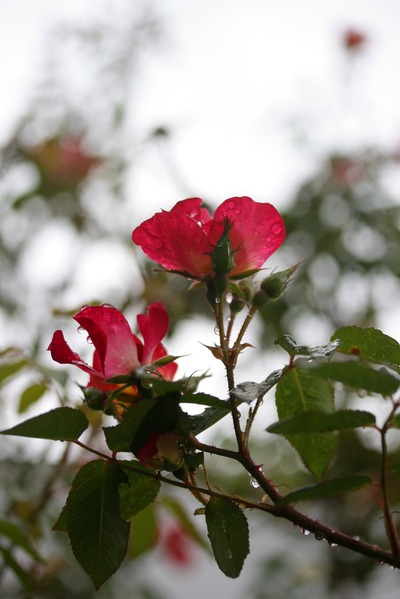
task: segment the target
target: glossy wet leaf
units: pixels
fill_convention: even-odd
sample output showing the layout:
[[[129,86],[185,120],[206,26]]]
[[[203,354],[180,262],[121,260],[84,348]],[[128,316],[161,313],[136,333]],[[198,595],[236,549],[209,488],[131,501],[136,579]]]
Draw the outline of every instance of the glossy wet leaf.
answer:
[[[130,525],[121,517],[118,487],[127,480],[125,475],[117,465],[111,462],[100,460],[95,460],[84,465],[75,477],[67,499],[66,518],[68,532],[73,552],[77,560],[85,572],[89,575],[97,589],[118,570],[126,554]]]
[[[395,393],[400,384],[400,380],[392,374],[384,367],[378,369],[365,363],[357,361],[350,361],[346,362],[331,362],[328,364],[324,364],[311,368],[314,376],[331,379],[342,383],[355,389],[362,389],[374,393],[378,393],[384,396],[389,396]]]
[[[224,574],[230,578],[234,578],[238,577],[242,569],[245,559],[249,552],[249,533],[247,520],[242,510],[232,501],[214,497],[211,497],[206,507],[205,515],[208,533],[216,562]]]
[[[157,479],[146,475],[137,462],[122,462],[121,466],[134,464],[137,471],[130,470],[127,468],[123,468],[125,474],[127,478],[127,482],[122,483],[119,488],[121,514],[124,519],[128,520],[145,508],[150,504],[154,502],[159,492],[161,484]]]
[[[363,328],[355,326],[349,326],[338,329],[332,336],[331,340],[340,339],[341,343],[339,352],[351,355],[357,355],[365,359],[383,364],[400,366],[400,345],[396,340],[373,327]]]
[[[299,488],[283,497],[278,503],[282,505],[286,505],[304,501],[328,497],[348,492],[353,492],[373,482],[370,477],[362,475],[355,475],[321,482],[316,484],[306,486]]]
[[[317,411],[312,411],[304,412],[293,417],[281,420],[269,426],[266,430],[273,433],[286,435],[291,434],[300,434],[321,433],[335,431],[353,430],[354,428],[372,426],[375,424],[375,416],[370,412],[355,410],[341,410],[332,413],[328,413]]]
[[[278,414],[280,420],[292,418],[304,412],[317,411],[332,413],[334,408],[334,397],[332,385],[328,381],[315,376],[310,372],[295,368],[291,368],[279,382],[276,391],[276,403]],[[330,432],[322,433],[285,435],[288,440],[298,453],[307,469],[317,478],[321,477],[333,458],[337,445],[336,435]]]

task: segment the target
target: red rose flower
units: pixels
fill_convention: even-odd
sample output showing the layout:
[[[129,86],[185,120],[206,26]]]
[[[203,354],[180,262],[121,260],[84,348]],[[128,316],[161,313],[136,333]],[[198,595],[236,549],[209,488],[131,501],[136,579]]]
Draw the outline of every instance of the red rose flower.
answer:
[[[201,207],[202,201],[199,197],[179,201],[169,212],[163,211],[146,220],[133,231],[132,237],[135,244],[139,245],[150,258],[162,265],[165,269],[181,273],[190,278],[201,279],[213,273],[213,256],[218,243],[226,237],[230,246],[227,251],[233,253],[232,265],[228,271],[230,277],[240,277],[261,267],[267,259],[282,243],[285,237],[285,229],[283,221],[277,210],[271,204],[254,202],[250,197],[233,197],[223,202],[217,209],[212,218],[207,209]]]
[[[138,326],[143,338],[143,342],[133,334],[129,325],[122,313],[112,306],[106,305],[84,307],[74,318],[79,324],[81,328],[87,331],[88,337],[94,346],[93,366],[89,365],[81,359],[79,355],[71,350],[65,340],[61,330],[56,331],[48,348],[54,360],[62,364],[74,364],[90,375],[89,386],[107,390],[117,387],[104,382],[108,379],[120,375],[132,374],[137,367],[150,364],[168,354],[161,342],[167,333],[169,320],[166,310],[160,303],[153,303],[148,307],[147,314],[142,314],[137,317]],[[171,363],[157,369],[166,379],[171,380],[176,372],[177,364]]]

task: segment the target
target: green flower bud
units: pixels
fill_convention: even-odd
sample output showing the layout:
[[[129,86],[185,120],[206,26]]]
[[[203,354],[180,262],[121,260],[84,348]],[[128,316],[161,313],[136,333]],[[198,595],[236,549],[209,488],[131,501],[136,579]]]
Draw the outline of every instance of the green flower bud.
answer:
[[[234,251],[233,251],[229,237],[229,232],[234,224],[230,222],[228,218],[225,218],[224,223],[224,230],[215,247],[211,255],[211,265],[214,272],[218,274],[225,274],[231,272],[235,267]]]
[[[256,292],[252,300],[252,303],[255,308],[260,308],[266,304],[269,298],[266,292],[261,289],[257,292]]]
[[[81,387],[84,397],[84,401],[91,409],[96,410],[103,410],[105,404],[109,394],[99,389],[92,387]]]
[[[300,263],[299,263],[286,270],[274,273],[264,279],[261,284],[261,290],[266,294],[268,298],[274,301],[281,299],[286,288],[290,281],[293,274],[296,270]]]
[[[238,313],[244,308],[245,304],[245,303],[242,299],[235,295],[229,305],[230,312],[233,314],[237,314]]]

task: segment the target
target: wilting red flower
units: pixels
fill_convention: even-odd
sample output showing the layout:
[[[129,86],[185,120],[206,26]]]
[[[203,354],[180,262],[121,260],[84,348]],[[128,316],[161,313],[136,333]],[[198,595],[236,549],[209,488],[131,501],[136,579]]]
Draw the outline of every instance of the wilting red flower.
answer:
[[[138,457],[141,464],[146,467],[158,469],[165,469],[171,471],[177,470],[182,464],[182,453],[179,448],[178,444],[182,436],[173,432],[153,432],[139,452]]]
[[[133,231],[132,237],[135,244],[139,245],[150,258],[162,265],[165,269],[181,273],[190,278],[201,279],[213,273],[212,258],[217,244],[223,235],[228,236],[233,256],[233,267],[228,271],[230,277],[238,277],[261,267],[270,255],[278,249],[285,237],[285,229],[283,221],[277,210],[271,204],[254,202],[250,197],[233,197],[223,202],[217,209],[212,218],[207,209],[201,207],[203,201],[199,198],[192,198],[180,201],[169,212],[163,211],[146,220]]]
[[[89,386],[105,390],[111,390],[117,386],[108,384],[106,380],[119,375],[127,375],[133,373],[137,367],[151,364],[167,354],[165,349],[161,342],[167,333],[169,321],[168,315],[161,303],[153,303],[148,307],[147,314],[142,314],[137,317],[138,326],[143,338],[143,342],[133,333],[127,321],[121,312],[109,305],[93,306],[84,307],[74,318],[83,330],[87,330],[88,336],[95,349],[92,367],[83,361],[78,354],[72,351],[66,342],[61,330],[56,331],[48,348],[54,360],[62,364],[73,364],[90,375]],[[171,363],[157,369],[168,380],[173,378],[177,368],[177,364]]]

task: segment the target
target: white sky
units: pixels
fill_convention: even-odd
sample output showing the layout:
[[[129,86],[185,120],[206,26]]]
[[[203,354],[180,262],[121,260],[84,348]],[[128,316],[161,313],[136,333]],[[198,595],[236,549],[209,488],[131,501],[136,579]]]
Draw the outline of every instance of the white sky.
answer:
[[[280,207],[287,205],[296,186],[313,169],[322,151],[376,144],[389,148],[400,147],[400,86],[398,66],[400,55],[400,2],[396,0],[240,0],[154,0],[137,2],[138,6],[153,7],[164,28],[164,34],[158,46],[143,54],[132,104],[132,137],[144,138],[152,128],[162,125],[170,126],[173,132],[169,153],[187,183],[188,195],[197,195],[216,204],[233,195],[249,195],[258,201],[269,201]],[[119,15],[127,4],[126,0],[57,0],[0,0],[0,142],[7,140],[17,119],[24,115],[38,79],[38,71],[43,63],[46,34],[57,24],[84,19],[86,23],[92,14]],[[175,182],[155,145],[148,145],[134,155],[135,167],[130,185],[133,198],[130,229],[161,208],[167,209],[182,197],[182,188]],[[68,230],[64,237],[50,228],[38,233],[35,246],[29,254],[28,273],[34,284],[43,277],[53,277],[62,264],[63,244],[71,246]],[[98,265],[91,269],[91,257],[81,261],[80,271],[75,274],[80,289],[77,301],[86,302],[91,293],[101,296],[101,283],[116,280],[126,272],[126,261],[123,256],[107,265],[101,257],[101,276],[91,282],[88,272],[99,273],[100,247],[91,252]],[[349,61],[341,46],[341,34],[350,27],[363,31],[370,40],[364,51]],[[55,250],[40,256],[40,239],[48,240]],[[309,343],[325,342],[327,332],[319,328]],[[188,335],[186,330],[174,340],[176,344],[187,343]],[[195,346],[175,353],[199,352],[197,341]],[[45,261],[58,253],[57,267]],[[250,356],[246,363],[246,372],[255,365]],[[394,315],[389,314],[384,324],[391,325]],[[204,351],[205,362],[210,356]]]
[[[156,0],[139,4],[156,7],[155,13],[163,15],[166,35],[158,51],[149,52],[140,66],[141,79],[134,102],[135,129],[144,134],[151,126],[171,125],[174,130],[173,154],[192,190],[218,203],[231,195],[250,195],[260,201],[271,201],[281,205],[287,202],[293,187],[313,165],[315,154],[323,148],[352,146],[369,142],[395,146],[400,143],[400,88],[398,70],[400,51],[400,2],[396,0],[301,0]],[[63,0],[0,0],[0,92],[0,140],[7,138],[15,118],[24,113],[41,60],[44,33],[56,23],[103,10],[118,13],[125,1],[87,0],[82,2]],[[135,193],[139,195],[140,217],[151,214],[157,208],[175,203],[177,191],[157,152],[142,155],[142,167],[135,175]],[[363,54],[349,64],[340,48],[340,34],[350,26],[366,32],[371,41]]]

